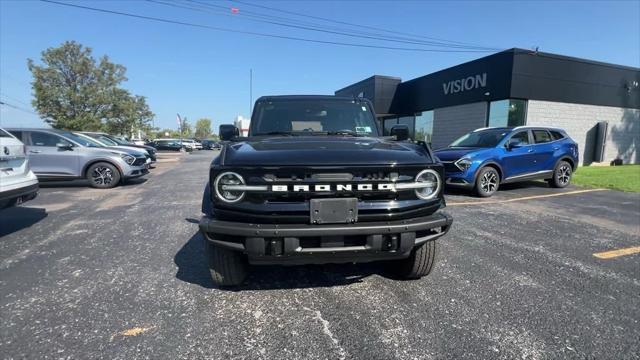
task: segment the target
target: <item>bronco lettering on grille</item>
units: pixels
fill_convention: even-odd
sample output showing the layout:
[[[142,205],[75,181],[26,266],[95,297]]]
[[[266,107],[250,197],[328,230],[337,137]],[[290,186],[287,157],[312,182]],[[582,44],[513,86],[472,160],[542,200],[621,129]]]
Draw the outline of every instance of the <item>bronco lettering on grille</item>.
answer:
[[[336,184],[332,185],[328,184],[320,184],[316,185],[271,185],[271,192],[312,192],[310,191],[319,192],[326,192],[330,191],[343,192],[352,192],[355,187],[351,184]],[[357,184],[354,190],[361,191],[371,191],[375,190],[380,191],[395,191],[395,186],[391,183],[382,183],[378,184]]]

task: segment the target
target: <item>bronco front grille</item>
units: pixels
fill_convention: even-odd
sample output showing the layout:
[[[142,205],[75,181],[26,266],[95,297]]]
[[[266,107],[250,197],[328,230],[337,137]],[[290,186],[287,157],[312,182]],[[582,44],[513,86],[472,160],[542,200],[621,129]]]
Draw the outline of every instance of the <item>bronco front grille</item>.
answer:
[[[242,201],[235,203],[226,203],[215,198],[215,189],[211,189],[215,209],[216,217],[223,216],[230,219],[242,216],[249,217],[255,222],[276,223],[309,223],[309,203],[312,198],[325,198],[354,197],[358,199],[359,213],[359,221],[378,221],[407,216],[416,216],[416,212],[422,214],[427,208],[440,206],[441,197],[437,197],[427,203],[416,198],[414,188],[402,189],[399,185],[406,183],[414,183],[417,174],[427,168],[431,168],[440,174],[440,178],[444,179],[441,163],[428,165],[394,166],[365,166],[358,168],[332,167],[269,167],[213,168],[211,173],[212,185],[218,174],[231,171],[242,176],[245,185],[255,189],[245,192]],[[305,186],[304,191],[294,191],[294,186]],[[368,185],[372,188],[358,188],[358,185]],[[377,186],[387,184],[391,189]],[[353,191],[344,189],[350,184]],[[323,186],[320,190],[315,186]],[[255,190],[261,187],[265,190]]]

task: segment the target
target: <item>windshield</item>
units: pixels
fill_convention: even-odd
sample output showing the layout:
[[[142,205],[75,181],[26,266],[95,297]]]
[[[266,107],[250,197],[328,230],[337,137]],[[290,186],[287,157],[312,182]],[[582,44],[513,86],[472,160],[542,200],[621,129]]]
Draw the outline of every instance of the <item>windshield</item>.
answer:
[[[274,134],[307,135],[324,134],[346,134],[358,136],[377,136],[377,130],[374,117],[370,110],[365,103],[345,100],[279,100],[268,102],[258,102],[251,124],[251,136]]]
[[[472,147],[489,148],[494,147],[511,131],[508,129],[503,129],[489,129],[471,132],[459,138],[450,144],[449,147]]]
[[[121,139],[117,137],[108,135],[102,135],[102,136],[107,138],[119,145],[131,145],[131,143],[127,141]]]
[[[66,133],[62,133],[62,135],[74,141],[75,142],[87,147],[102,147],[104,146],[90,138],[85,136],[81,136],[70,132],[64,132]]]
[[[104,146],[115,146],[120,145],[114,141],[106,136],[102,134],[88,133],[83,133],[80,135],[86,136],[91,138],[95,141],[103,145]]]
[[[101,142],[109,146],[115,146],[119,145],[118,143],[103,135],[98,135],[93,138],[95,138]]]

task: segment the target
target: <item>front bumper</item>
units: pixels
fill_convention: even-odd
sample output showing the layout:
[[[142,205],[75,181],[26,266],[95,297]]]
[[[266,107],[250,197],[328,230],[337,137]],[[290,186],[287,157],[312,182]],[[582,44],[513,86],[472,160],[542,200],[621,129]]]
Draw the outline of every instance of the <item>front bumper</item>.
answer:
[[[3,203],[7,201],[12,202],[14,199],[19,204],[33,199],[37,196],[39,188],[39,184],[37,183],[22,187],[0,192],[0,203]]]
[[[453,221],[451,216],[441,212],[427,216],[404,220],[381,222],[363,222],[352,224],[313,225],[309,224],[256,224],[222,221],[206,216],[201,219],[199,226],[206,239],[217,246],[245,253],[252,264],[282,264],[286,265],[361,262],[407,258],[410,254],[412,249],[426,242],[435,240],[448,232]]]
[[[125,179],[129,179],[138,177],[143,176],[149,173],[149,164],[146,163],[141,166],[128,166],[124,169],[123,174],[123,175]]]
[[[469,189],[473,188],[475,184],[473,180],[466,177],[450,176],[446,176],[445,179],[445,185],[449,187],[453,187]]]

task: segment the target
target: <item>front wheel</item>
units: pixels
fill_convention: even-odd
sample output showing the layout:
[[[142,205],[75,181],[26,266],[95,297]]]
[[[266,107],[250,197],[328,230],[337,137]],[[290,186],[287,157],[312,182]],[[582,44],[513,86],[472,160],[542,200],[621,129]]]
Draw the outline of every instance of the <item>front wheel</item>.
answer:
[[[496,169],[492,167],[485,167],[480,170],[477,177],[475,186],[475,190],[478,196],[483,197],[489,197],[493,195],[498,189],[500,181],[499,175]]]
[[[429,241],[413,250],[409,258],[397,261],[393,270],[401,277],[405,279],[418,279],[429,274],[431,271],[435,263],[436,247],[436,241]]]
[[[248,264],[242,253],[217,246],[214,245],[207,240],[205,240],[205,244],[209,268],[213,282],[218,286],[222,286],[222,287],[239,285],[243,283],[248,273]]]
[[[556,188],[563,188],[569,185],[571,180],[572,174],[572,165],[565,161],[560,161],[556,166],[553,173],[553,177],[548,180],[549,185]]]
[[[117,168],[113,165],[109,163],[104,162],[100,162],[92,165],[87,169],[86,177],[92,187],[105,189],[110,188],[117,186],[121,179],[121,175]]]

